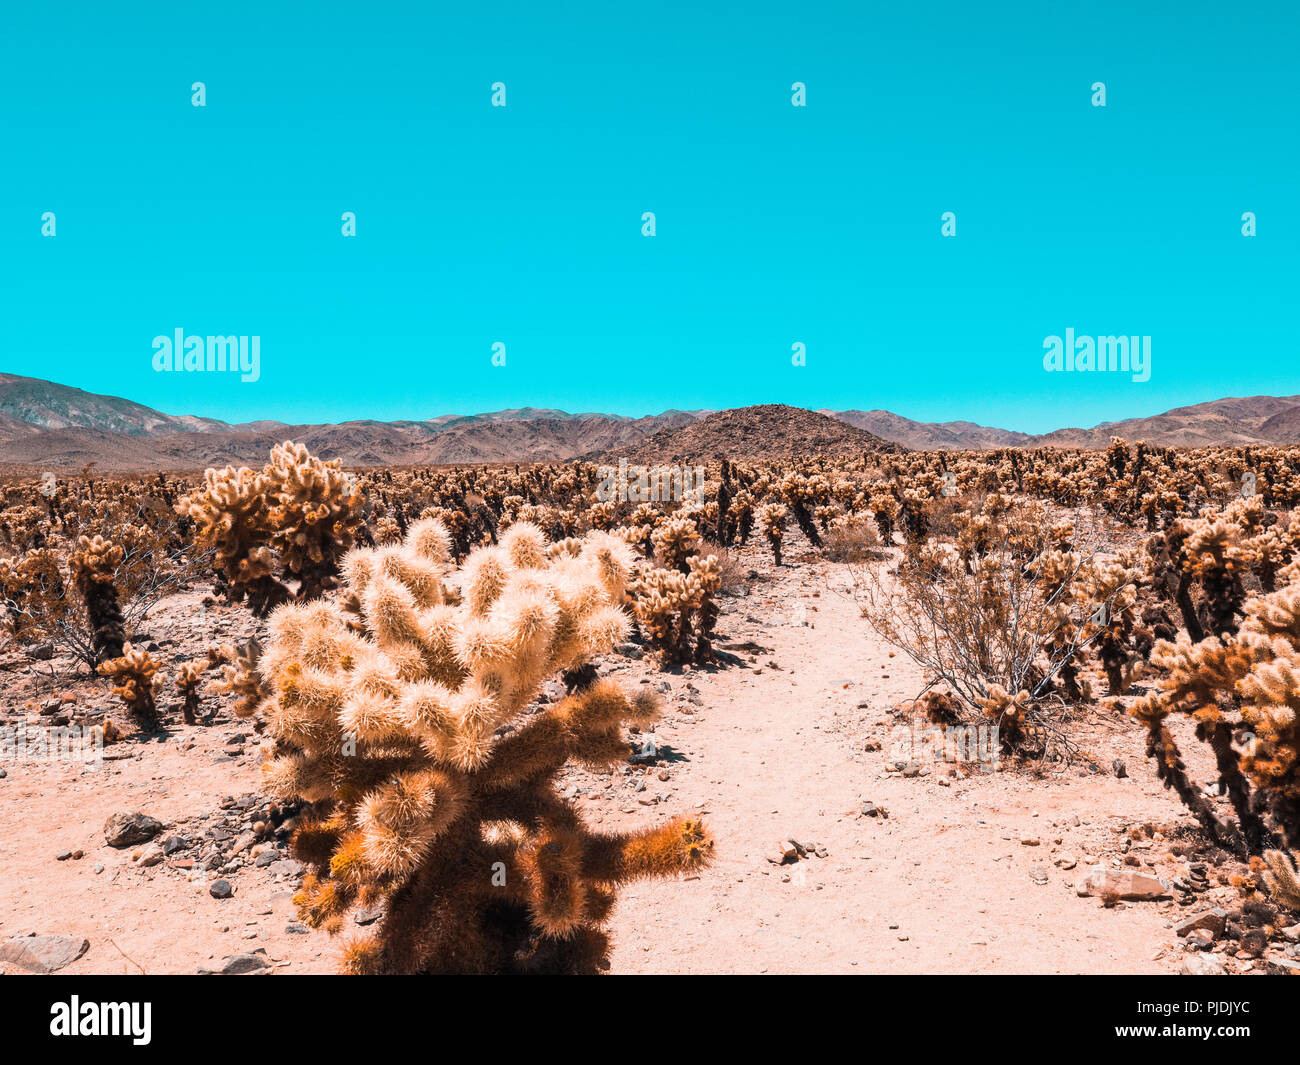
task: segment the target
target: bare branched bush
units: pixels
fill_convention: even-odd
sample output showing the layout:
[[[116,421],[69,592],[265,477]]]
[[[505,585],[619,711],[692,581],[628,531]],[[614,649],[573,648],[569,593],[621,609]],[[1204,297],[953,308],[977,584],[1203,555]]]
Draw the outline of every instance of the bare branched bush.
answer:
[[[1120,597],[1127,583],[1107,584],[1109,600],[1093,603],[1087,593],[1095,583],[1082,579],[1093,572],[1095,548],[1073,541],[1061,544],[1062,530],[1048,522],[1038,507],[982,519],[956,540],[928,540],[903,552],[897,567],[889,573],[870,565],[854,567],[852,589],[864,619],[883,640],[899,648],[924,669],[928,682],[923,693],[942,685],[966,714],[997,723],[1001,740],[1008,749],[1035,750],[1044,755],[1069,755],[1076,750],[1060,728],[1072,705],[1085,701],[1089,693],[1076,684],[1077,660],[1085,647],[1108,625],[1113,612],[1131,609]],[[913,516],[913,524],[928,524],[925,515]]]

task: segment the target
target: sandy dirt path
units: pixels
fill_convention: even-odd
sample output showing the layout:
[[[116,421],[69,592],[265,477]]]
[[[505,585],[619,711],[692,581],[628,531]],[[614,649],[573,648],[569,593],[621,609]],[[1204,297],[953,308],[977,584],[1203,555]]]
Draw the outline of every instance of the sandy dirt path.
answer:
[[[826,589],[845,580],[844,567],[818,564],[793,568],[722,621],[728,635],[772,648],[758,660],[780,666],[692,674],[704,702],[695,724],[661,727],[660,738],[687,755],[673,770],[678,810],[704,809],[717,841],[718,862],[694,881],[638,883],[621,894],[614,922],[613,972],[1158,972],[1176,968],[1167,906],[1144,902],[1111,911],[1073,890],[1086,862],[1117,843],[1111,824],[1184,816],[1152,781],[1131,738],[1124,749],[1138,780],[1069,772],[1054,783],[1008,773],[958,778],[941,787],[941,771],[909,780],[885,771],[898,725],[885,709],[918,693],[919,672],[870,635],[851,600]],[[828,856],[777,868],[765,859],[784,836],[824,846]],[[860,815],[863,799],[888,809],[888,820]],[[852,751],[864,734],[881,741],[880,752]],[[1069,853],[1079,862],[1072,871],[1055,867],[1052,857]],[[1032,867],[1047,869],[1048,883],[1034,883]],[[798,625],[800,603],[810,626]]]

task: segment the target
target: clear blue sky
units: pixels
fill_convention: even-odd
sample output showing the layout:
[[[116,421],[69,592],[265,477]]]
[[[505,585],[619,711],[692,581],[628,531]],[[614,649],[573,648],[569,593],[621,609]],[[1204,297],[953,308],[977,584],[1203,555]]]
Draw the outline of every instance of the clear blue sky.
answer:
[[[372,3],[8,4],[0,44],[0,369],[128,397],[172,413],[298,421],[415,417],[529,405],[629,413],[774,402],[841,409],[884,407],[923,420],[964,419],[1032,431],[1139,415],[1223,395],[1300,393],[1300,13],[1289,3],[790,3]],[[261,336],[261,380],[152,371],[152,338],[175,331]],[[1065,332],[1152,336],[1152,379],[1043,372],[1043,339]],[[790,106],[792,82],[807,83],[807,108]],[[940,237],[942,212],[956,212],[958,236]],[[342,238],[340,215],[357,212],[358,236]],[[1242,212],[1256,212],[1259,236],[1241,236]],[[490,107],[491,84],[506,84],[507,107]],[[207,107],[191,107],[192,82],[206,83]],[[1107,107],[1091,106],[1092,82],[1106,83]],[[656,212],[657,236],[641,236],[642,212]],[[793,342],[807,344],[807,366],[790,366]],[[56,237],[41,237],[44,211],[57,215]],[[506,367],[489,364],[495,341],[506,343]]]

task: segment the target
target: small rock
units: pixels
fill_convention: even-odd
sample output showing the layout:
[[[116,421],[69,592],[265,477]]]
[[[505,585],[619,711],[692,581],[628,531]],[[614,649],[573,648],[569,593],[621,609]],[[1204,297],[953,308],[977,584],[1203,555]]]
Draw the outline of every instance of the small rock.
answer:
[[[1211,953],[1193,953],[1185,956],[1183,960],[1182,971],[1185,975],[1202,976],[1209,976],[1226,975],[1226,969],[1221,956]]]
[[[310,931],[309,927],[300,922],[290,922],[285,929],[286,934],[303,935],[307,935]]]
[[[229,881],[222,879],[218,879],[211,884],[209,888],[209,892],[212,897],[218,899],[226,899],[231,897],[234,892],[233,888]]]
[[[1218,906],[1188,918],[1176,926],[1177,936],[1184,937],[1194,930],[1203,930],[1209,933],[1212,939],[1217,939],[1223,935],[1227,916],[1226,911]]]
[[[242,975],[262,971],[270,966],[265,956],[258,952],[236,954],[227,959],[225,964],[221,970],[221,975]]]
[[[1288,974],[1293,975],[1300,975],[1300,960],[1295,960],[1279,956],[1273,956],[1266,959],[1267,969],[1270,973],[1282,975]]]
[[[1127,773],[1126,766],[1123,760],[1117,758],[1112,761],[1112,769],[1116,778],[1122,779],[1127,777]]]
[[[1035,866],[1030,869],[1030,877],[1035,884],[1042,885],[1046,885],[1050,879],[1048,871],[1044,866]]]
[[[1077,864],[1076,859],[1070,854],[1064,853],[1055,857],[1054,864],[1064,870],[1069,870],[1075,868]]]
[[[164,853],[162,846],[154,843],[144,849],[137,862],[140,867],[148,868],[159,864],[163,861]]]
[[[779,865],[797,861],[800,855],[798,846],[792,841],[785,840],[778,843],[773,852],[767,859],[770,863]]]
[[[372,924],[380,919],[383,915],[383,909],[377,906],[363,909],[356,913],[354,920],[357,925],[364,926]]]
[[[72,850],[64,850],[56,853],[56,861],[66,861],[72,858]]]

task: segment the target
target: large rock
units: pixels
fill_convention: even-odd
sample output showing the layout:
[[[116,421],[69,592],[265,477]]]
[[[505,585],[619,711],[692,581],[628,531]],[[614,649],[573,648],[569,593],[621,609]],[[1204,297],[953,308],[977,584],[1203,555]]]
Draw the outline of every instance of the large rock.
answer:
[[[104,829],[107,844],[118,849],[149,841],[163,829],[162,823],[148,815],[137,811],[115,813],[107,820]]]
[[[1111,897],[1133,901],[1151,900],[1170,897],[1170,886],[1153,875],[1132,870],[1114,869],[1098,865],[1091,868],[1077,889],[1080,896]]]
[[[0,944],[0,962],[15,964],[31,973],[48,974],[67,966],[82,956],[89,949],[89,941],[80,937],[65,935],[50,934],[13,938]]]

